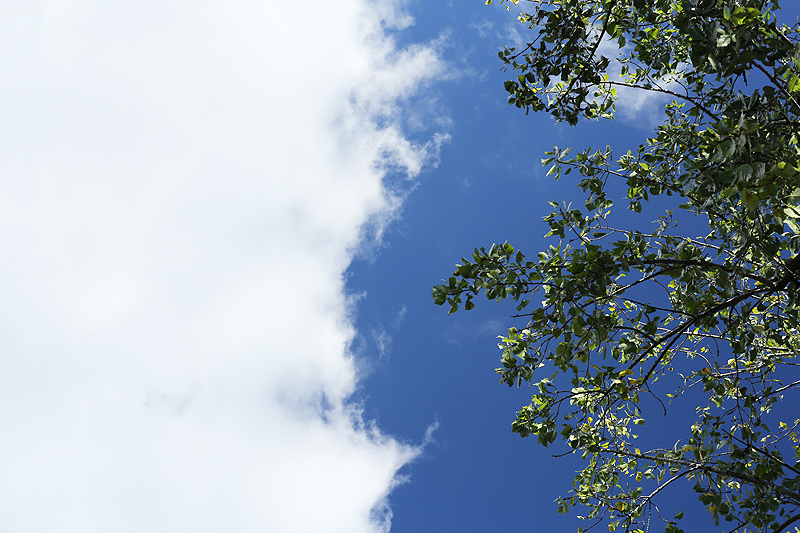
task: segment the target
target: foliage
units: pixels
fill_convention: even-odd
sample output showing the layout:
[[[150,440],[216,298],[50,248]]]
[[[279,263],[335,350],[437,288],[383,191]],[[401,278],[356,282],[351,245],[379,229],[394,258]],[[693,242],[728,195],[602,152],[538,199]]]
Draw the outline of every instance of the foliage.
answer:
[[[510,103],[526,111],[545,111],[572,125],[583,119],[613,118],[617,91],[644,91],[669,97],[662,123],[645,143],[616,159],[608,148],[575,153],[556,148],[542,161],[556,178],[576,171],[587,199],[581,208],[551,202],[554,211],[544,219],[558,242],[531,259],[508,243],[478,249],[458,266],[454,275],[432,290],[436,304],[469,310],[480,293],[490,300],[514,299],[521,322],[501,337],[502,367],[497,370],[504,384],[529,383],[536,392],[514,421],[513,431],[547,446],[558,440],[585,461],[570,493],[559,502],[559,513],[582,503],[589,525],[604,521],[610,530],[645,531],[658,513],[658,499],[683,480],[690,479],[699,500],[724,531],[784,531],[800,519],[800,450],[797,439],[798,420],[781,418],[780,407],[800,385],[797,356],[800,352],[800,146],[800,33],[777,22],[777,1],[737,0],[535,0],[518,19],[532,32],[533,40],[521,49],[505,48],[499,55],[505,66],[519,75],[505,84]],[[700,402],[682,434],[656,448],[640,450],[635,443],[637,428],[656,415],[662,416],[679,396]],[[611,191],[624,189],[629,209],[657,222],[627,229],[614,226]],[[662,517],[667,532],[679,532],[681,514]],[[689,218],[699,235],[678,231],[677,218]],[[675,203],[669,211],[652,214],[654,198]]]

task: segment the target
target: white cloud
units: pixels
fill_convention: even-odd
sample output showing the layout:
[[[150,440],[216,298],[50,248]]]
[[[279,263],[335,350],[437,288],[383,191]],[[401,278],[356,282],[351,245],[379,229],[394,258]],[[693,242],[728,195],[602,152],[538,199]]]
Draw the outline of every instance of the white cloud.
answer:
[[[400,51],[384,30],[409,26],[411,19],[391,1],[291,2],[220,1],[122,2],[40,0],[2,3],[0,15],[0,174],[4,188],[0,200],[0,414],[1,530],[5,532],[383,531],[391,516],[385,497],[399,480],[397,470],[417,455],[420,448],[391,439],[365,420],[351,397],[357,384],[358,364],[350,355],[352,303],[344,295],[343,272],[363,242],[365,222],[379,229],[394,215],[403,195],[382,185],[387,168],[417,174],[446,138],[437,134],[427,146],[408,141],[399,127],[403,104],[445,71],[435,48],[421,45]]]

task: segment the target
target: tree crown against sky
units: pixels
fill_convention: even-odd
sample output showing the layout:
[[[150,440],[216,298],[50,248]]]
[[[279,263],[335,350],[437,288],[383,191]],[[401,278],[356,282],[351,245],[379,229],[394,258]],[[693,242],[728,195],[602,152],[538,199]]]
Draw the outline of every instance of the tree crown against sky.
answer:
[[[478,249],[432,292],[436,304],[469,310],[480,293],[490,300],[513,299],[517,304],[517,324],[501,336],[502,366],[497,371],[503,384],[530,384],[536,393],[513,422],[513,431],[547,446],[558,440],[584,461],[571,491],[558,502],[559,513],[577,506],[588,527],[602,521],[612,530],[647,531],[661,518],[667,531],[680,531],[682,512],[667,514],[662,500],[687,479],[721,531],[792,531],[800,517],[800,475],[797,419],[785,411],[800,383],[797,356],[800,351],[800,146],[800,32],[779,22],[778,2],[743,0],[544,0],[527,2],[518,20],[530,30],[531,40],[524,47],[506,48],[498,55],[515,77],[505,83],[510,103],[526,111],[547,111],[559,122],[614,118],[616,100],[637,91],[669,98],[662,121],[651,138],[619,157],[608,148],[575,152],[557,147],[542,161],[556,178],[575,172],[586,198],[583,207],[550,202],[554,210],[545,219],[556,242],[531,258],[508,243]],[[683,397],[695,402],[696,410],[681,421],[680,434],[648,435],[640,426],[675,408]],[[620,195],[637,218],[612,214],[613,196]]]

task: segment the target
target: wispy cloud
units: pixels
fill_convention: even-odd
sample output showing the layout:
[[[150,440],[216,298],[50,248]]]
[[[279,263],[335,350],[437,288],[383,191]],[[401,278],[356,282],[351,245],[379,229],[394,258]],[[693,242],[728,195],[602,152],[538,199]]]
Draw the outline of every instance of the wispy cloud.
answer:
[[[364,342],[364,349],[369,349],[370,345],[374,346],[381,359],[388,358],[392,352],[393,338],[394,335],[400,327],[404,319],[407,312],[407,307],[403,306],[389,325],[383,324],[379,324],[370,328],[368,343]]]
[[[5,257],[0,266],[0,389],[2,530],[10,532],[172,531],[386,531],[391,514],[386,498],[399,479],[396,471],[419,454],[419,447],[394,440],[364,418],[352,398],[359,366],[350,353],[352,303],[344,294],[343,272],[365,239],[364,224],[374,226],[373,239],[398,210],[403,195],[386,187],[386,173],[400,171],[411,177],[434,159],[445,133],[414,142],[402,130],[402,105],[446,71],[434,45],[398,48],[386,30],[408,26],[412,19],[394,2],[184,2],[70,3],[42,0],[0,7],[0,67],[3,71],[0,131],[0,243]]]

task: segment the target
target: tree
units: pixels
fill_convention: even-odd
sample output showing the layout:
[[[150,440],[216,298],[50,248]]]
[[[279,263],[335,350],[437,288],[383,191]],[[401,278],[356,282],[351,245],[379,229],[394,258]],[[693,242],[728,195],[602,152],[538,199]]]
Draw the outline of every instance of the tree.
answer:
[[[797,421],[783,407],[800,386],[800,297],[800,31],[777,23],[778,2],[762,0],[528,0],[519,21],[531,30],[532,40],[522,49],[506,48],[498,56],[517,76],[505,84],[510,103],[527,111],[544,111],[567,123],[613,118],[618,90],[635,90],[668,96],[664,117],[651,139],[615,159],[610,148],[575,153],[557,147],[542,161],[556,179],[575,171],[587,199],[581,208],[550,202],[554,211],[544,219],[557,242],[531,259],[507,242],[475,250],[470,259],[463,258],[454,275],[432,290],[435,303],[469,311],[481,293],[489,300],[513,299],[517,305],[516,325],[501,337],[500,381],[510,386],[527,383],[535,390],[531,403],[518,412],[512,431],[547,446],[557,441],[582,459],[584,468],[576,474],[572,491],[559,501],[558,512],[585,505],[587,525],[606,521],[610,530],[646,531],[658,515],[669,532],[678,532],[682,514],[661,516],[658,505],[665,493],[689,479],[700,501],[723,531],[784,531],[800,520],[800,472]],[[675,407],[678,397],[697,401],[696,415],[685,421],[685,433],[642,450],[637,447],[637,427]],[[619,191],[641,224],[621,229],[612,213],[612,196]],[[675,205],[653,214],[655,198]],[[677,222],[681,216],[693,220],[684,232]]]

